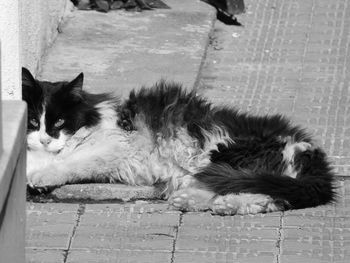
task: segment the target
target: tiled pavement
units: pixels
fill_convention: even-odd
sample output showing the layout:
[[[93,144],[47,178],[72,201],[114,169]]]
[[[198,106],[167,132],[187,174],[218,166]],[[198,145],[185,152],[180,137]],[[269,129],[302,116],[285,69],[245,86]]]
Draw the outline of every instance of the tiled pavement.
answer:
[[[255,113],[283,113],[289,115],[299,124],[306,127],[315,134],[334,162],[340,175],[350,176],[350,31],[350,2],[346,0],[268,0],[246,0],[247,12],[238,19],[243,23],[244,27],[232,27],[217,23],[212,37],[203,71],[200,86],[200,91],[217,103],[235,105],[240,108]]]
[[[167,209],[166,203],[152,203],[144,202],[121,204],[48,204],[28,203],[27,242],[27,258],[28,262],[144,262],[162,263],[241,262],[294,262],[331,262],[344,263],[350,261],[350,180],[339,182],[339,200],[337,204],[308,209],[251,216],[214,216],[209,213],[182,213]]]
[[[280,263],[297,262],[350,262],[350,176],[350,149],[349,58],[348,49],[350,38],[350,2],[343,0],[254,0],[246,1],[247,13],[239,17],[244,27],[230,27],[216,22],[215,30],[201,75],[199,91],[217,103],[234,104],[243,109],[256,113],[272,113],[281,112],[290,116],[298,123],[308,127],[316,136],[334,161],[337,170],[342,177],[339,183],[339,198],[337,204],[308,209],[252,216],[213,216],[208,213],[184,213],[168,210],[165,203],[140,202],[123,204],[111,203],[98,204],[28,203],[27,240],[27,262],[36,262],[191,262],[276,262]]]

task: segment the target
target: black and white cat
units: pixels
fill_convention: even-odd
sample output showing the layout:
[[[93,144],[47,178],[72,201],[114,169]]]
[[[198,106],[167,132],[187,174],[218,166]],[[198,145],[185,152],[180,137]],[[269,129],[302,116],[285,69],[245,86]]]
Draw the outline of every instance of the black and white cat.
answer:
[[[82,90],[83,82],[83,73],[71,82],[47,82],[35,80],[28,70],[22,69],[23,87],[23,99],[28,103],[28,167],[27,171],[28,185],[33,188],[50,188],[72,183],[95,182],[122,183],[132,185],[162,185],[164,198],[175,208],[186,211],[202,211],[209,210],[218,214],[245,214],[311,207],[335,201],[334,175],[324,152],[314,144],[310,136],[299,127],[290,125],[289,121],[280,115],[264,116],[254,116],[239,112],[232,108],[214,106],[194,92],[187,92],[178,84],[161,81],[150,88],[142,88],[137,91],[132,91],[127,99],[122,102],[109,94],[91,94]]]

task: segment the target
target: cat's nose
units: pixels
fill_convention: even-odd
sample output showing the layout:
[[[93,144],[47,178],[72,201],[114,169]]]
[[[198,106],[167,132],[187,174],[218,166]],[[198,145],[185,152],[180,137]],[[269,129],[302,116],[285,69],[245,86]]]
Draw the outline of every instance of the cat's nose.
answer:
[[[40,143],[44,145],[45,146],[46,146],[53,140],[49,137],[41,137],[40,139]]]

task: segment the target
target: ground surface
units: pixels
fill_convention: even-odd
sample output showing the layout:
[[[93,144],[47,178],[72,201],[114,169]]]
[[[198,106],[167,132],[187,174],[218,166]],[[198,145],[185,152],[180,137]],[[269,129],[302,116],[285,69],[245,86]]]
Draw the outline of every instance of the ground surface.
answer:
[[[282,113],[292,117],[296,123],[306,127],[316,136],[334,162],[339,174],[350,176],[350,91],[349,86],[350,74],[350,9],[349,2],[345,0],[328,1],[322,0],[298,1],[280,0],[260,1],[245,1],[248,7],[245,15],[240,16],[240,21],[245,27],[228,27],[220,23],[216,23],[215,31],[212,38],[201,80],[200,86],[203,94],[219,104],[235,105],[241,109],[260,114],[269,113]]]
[[[199,73],[199,82],[196,74],[186,83],[198,84],[199,91],[219,104],[232,104],[255,113],[272,113],[281,112],[292,117],[296,123],[309,127],[330,156],[339,174],[339,199],[337,204],[308,209],[253,216],[213,216],[209,213],[184,213],[168,210],[167,204],[141,201],[125,203],[36,203],[28,202],[27,219],[27,262],[34,262],[223,262],[350,262],[350,114],[349,77],[350,7],[346,0],[292,0],[257,0],[246,1],[247,13],[238,18],[245,27],[232,27],[216,22],[203,68]],[[197,58],[194,64],[198,71],[201,59]],[[82,56],[76,60],[82,65],[86,59]],[[190,12],[193,5],[189,5],[185,12]],[[51,68],[53,62],[48,59],[47,65]],[[132,79],[129,85],[140,84]],[[157,76],[155,70],[150,79]],[[206,48],[201,46],[203,56]],[[76,189],[84,193],[84,188]]]
[[[186,87],[192,87],[196,81],[198,71],[202,62],[204,50],[208,41],[208,33],[212,28],[214,10],[212,7],[196,0],[167,0],[166,2],[171,8],[140,12],[113,11],[106,13],[91,11],[76,11],[62,28],[62,32],[44,59],[43,68],[40,77],[49,80],[70,80],[82,71],[85,73],[84,88],[91,92],[113,92],[121,96],[127,95],[131,89],[137,88],[143,85],[151,85],[162,78],[181,81]]]
[[[350,181],[340,182],[339,203],[335,206],[324,206],[316,208],[252,216],[213,216],[209,213],[184,213],[168,210],[167,204],[142,202],[122,204],[48,204],[28,203],[27,240],[27,258],[29,262],[133,262],[137,263],[146,262],[158,263],[173,262],[182,263],[221,262],[328,262],[349,262],[350,256],[349,245],[350,231]]]

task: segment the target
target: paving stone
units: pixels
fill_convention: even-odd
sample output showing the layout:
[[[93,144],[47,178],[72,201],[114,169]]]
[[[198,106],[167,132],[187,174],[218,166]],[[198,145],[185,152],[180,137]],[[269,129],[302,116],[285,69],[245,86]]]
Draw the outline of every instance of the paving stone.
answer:
[[[298,255],[293,254],[289,255],[283,255],[279,258],[279,262],[284,263],[297,263],[295,262],[302,263],[327,263],[331,262],[338,263],[345,263],[349,262],[349,257],[337,256],[322,255],[316,254],[299,253]]]
[[[153,250],[172,251],[173,244],[176,234],[177,227],[179,223],[179,213],[169,213],[135,212],[131,208],[129,212],[123,209],[123,212],[118,212],[122,210],[117,206],[123,206],[110,204],[106,205],[104,210],[102,205],[92,205],[87,205],[85,212],[81,217],[79,226],[73,239],[72,246],[73,249],[80,248],[98,248],[134,250]]]
[[[344,262],[348,262],[350,258],[349,248],[350,244],[349,240],[343,241],[338,241],[316,240],[311,237],[307,240],[291,240],[283,241],[281,251],[280,258],[280,262]]]
[[[350,180],[340,181],[338,190],[339,196],[338,202],[333,205],[321,206],[314,208],[303,209],[290,211],[285,212],[282,221],[282,227],[280,231],[281,235],[280,245],[279,262],[348,262],[350,259],[350,217],[349,208],[350,204],[349,200],[350,194]]]
[[[267,228],[271,229],[278,228],[280,224],[279,219],[282,213],[278,212],[273,213],[262,214],[252,215],[248,215],[242,216],[238,215],[232,216],[224,216],[212,215],[209,213],[185,213],[183,221],[183,225],[195,226],[202,225],[208,225],[213,227],[222,228],[228,227],[247,228]]]
[[[26,251],[26,262],[29,263],[63,263],[64,261],[64,257],[65,251],[56,249],[40,249],[42,248],[35,249],[31,249],[27,248]]]
[[[76,213],[79,207],[79,205],[78,204],[70,203],[43,203],[27,202],[27,216],[29,216],[32,214],[40,214],[44,213],[49,214],[57,214],[57,213],[61,214],[65,214]]]
[[[168,251],[158,251],[134,250],[130,250],[122,249],[124,250],[102,249],[80,250],[73,249],[69,254],[67,258],[67,263],[78,263],[82,262],[91,263],[100,263],[104,262],[123,263],[160,263],[171,262],[172,253]]]
[[[133,213],[135,214],[152,213],[167,213],[180,215],[180,212],[175,210],[169,210],[169,205],[164,201],[137,201],[133,203],[129,202],[116,204],[111,203],[95,204],[87,204],[84,209],[85,214],[91,213],[96,214],[104,214],[125,213],[129,214]]]
[[[38,248],[42,249],[44,248],[67,249],[69,240],[72,234],[73,229],[76,223],[78,206],[73,204],[32,204],[27,205],[27,216],[26,239],[26,247],[34,249]]]
[[[284,219],[284,225],[282,230],[284,239],[307,239],[311,238],[326,240],[350,240],[350,222],[349,218],[317,218],[313,217],[311,218],[303,217],[289,216]]]
[[[188,262],[195,263],[210,263],[214,262],[219,263],[225,263],[229,262],[242,263],[271,263],[275,262],[274,255],[270,253],[259,252],[253,253],[246,253],[242,254],[231,252],[198,252],[200,251],[184,252],[182,251],[175,254],[174,263],[190,263]]]
[[[280,218],[274,215],[240,216],[229,217],[213,216],[207,213],[190,213],[183,216],[176,243],[176,252],[194,251],[213,252],[234,252],[240,255],[261,253],[262,252],[273,255],[276,251],[276,240],[278,236],[278,231],[280,224]]]

